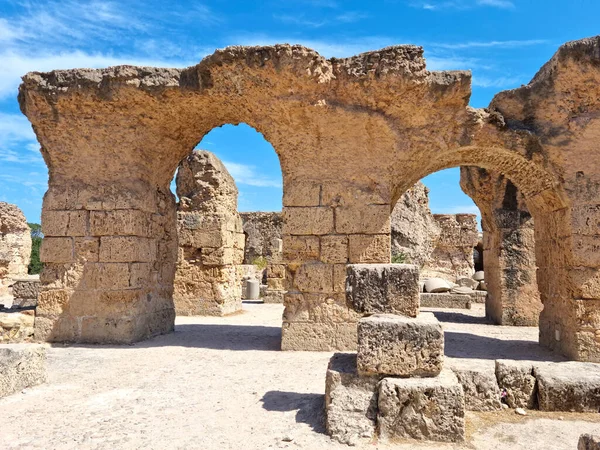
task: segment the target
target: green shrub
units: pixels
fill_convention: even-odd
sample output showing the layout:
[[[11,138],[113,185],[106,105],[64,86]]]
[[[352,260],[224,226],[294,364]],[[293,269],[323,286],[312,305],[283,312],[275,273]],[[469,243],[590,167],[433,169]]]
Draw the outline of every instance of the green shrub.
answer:
[[[43,264],[41,262],[39,253],[41,244],[43,237],[40,224],[32,223],[27,223],[31,231],[32,246],[31,253],[30,262],[28,268],[28,274],[39,274],[43,268]]]
[[[405,253],[401,252],[400,253],[394,254],[392,255],[391,262],[397,264],[401,264],[410,262],[408,257]]]
[[[261,256],[258,256],[252,260],[252,264],[256,266],[258,268],[256,269],[262,270],[266,268],[268,264],[268,263],[265,257]]]

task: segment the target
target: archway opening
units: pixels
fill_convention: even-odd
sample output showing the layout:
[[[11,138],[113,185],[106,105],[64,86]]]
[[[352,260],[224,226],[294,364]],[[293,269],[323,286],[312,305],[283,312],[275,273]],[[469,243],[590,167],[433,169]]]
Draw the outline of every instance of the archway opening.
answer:
[[[202,315],[219,316],[232,314],[242,310],[242,300],[263,300],[273,303],[283,303],[285,270],[281,270],[282,256],[281,226],[282,178],[280,163],[272,145],[255,129],[243,123],[238,125],[225,124],[208,132],[189,155],[181,161],[170,187],[177,196],[178,252],[174,286],[175,311],[179,315]]]

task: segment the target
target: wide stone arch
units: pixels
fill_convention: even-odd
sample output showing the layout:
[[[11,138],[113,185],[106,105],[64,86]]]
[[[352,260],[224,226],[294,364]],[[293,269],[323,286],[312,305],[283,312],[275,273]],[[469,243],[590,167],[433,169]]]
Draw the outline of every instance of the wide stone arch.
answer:
[[[563,46],[527,87],[499,94],[486,112],[469,108],[470,72],[427,72],[422,49],[415,46],[390,47],[344,59],[327,59],[302,46],[235,47],[219,50],[194,67],[183,69],[142,68],[128,66],[26,74],[19,92],[20,107],[32,123],[49,169],[49,189],[44,199],[42,221],[45,237],[41,255],[46,263],[36,320],[37,338],[58,341],[97,342],[130,342],[173,329],[172,286],[176,247],[174,198],[167,187],[179,162],[213,128],[228,123],[247,123],[265,136],[279,155],[284,181],[284,248],[289,282],[283,328],[282,349],[321,350],[352,348],[356,341],[356,314],[346,306],[344,291],[345,264],[390,262],[389,218],[392,205],[403,190],[428,173],[456,165],[480,165],[507,174],[527,196],[536,220],[540,272],[560,271],[547,285],[540,341],[577,359],[599,360],[600,349],[595,332],[600,326],[599,259],[593,255],[599,238],[586,217],[597,223],[594,207],[600,205],[600,169],[585,156],[593,150],[598,127],[598,37]]]

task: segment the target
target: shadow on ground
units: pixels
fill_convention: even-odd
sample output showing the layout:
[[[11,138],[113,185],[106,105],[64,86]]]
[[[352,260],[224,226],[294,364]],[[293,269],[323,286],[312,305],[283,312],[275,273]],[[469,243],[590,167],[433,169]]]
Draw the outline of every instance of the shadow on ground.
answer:
[[[468,359],[485,359],[489,360],[500,359],[528,360],[533,361],[558,361],[563,359],[561,357],[543,348],[536,341],[520,340],[507,340],[467,333],[446,330],[444,333],[445,341],[445,350],[444,352],[447,357]]]
[[[201,348],[219,350],[246,351],[279,351],[281,347],[281,327],[214,324],[181,324],[175,326],[174,332],[154,337],[147,340],[131,344],[113,345],[92,344],[88,345],[80,344],[53,344],[58,347],[71,346],[69,347],[114,348],[133,349],[171,346]]]
[[[492,324],[485,317],[479,316],[475,316],[457,312],[437,311],[431,311],[440,322],[460,323],[469,324]]]
[[[296,418],[296,422],[308,424],[315,432],[325,434],[324,407],[324,395],[320,394],[313,394],[309,393],[305,394],[293,392],[277,391],[269,391],[264,394],[262,400],[264,410],[271,411],[284,412],[297,410]]]

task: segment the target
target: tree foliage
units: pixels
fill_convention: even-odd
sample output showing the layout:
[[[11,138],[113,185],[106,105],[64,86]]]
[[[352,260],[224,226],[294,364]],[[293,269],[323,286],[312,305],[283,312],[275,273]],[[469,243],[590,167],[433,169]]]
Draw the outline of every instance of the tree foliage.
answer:
[[[27,223],[31,231],[32,246],[30,262],[28,269],[28,274],[39,274],[43,267],[43,265],[40,260],[40,248],[43,237],[40,224],[32,223]]]

